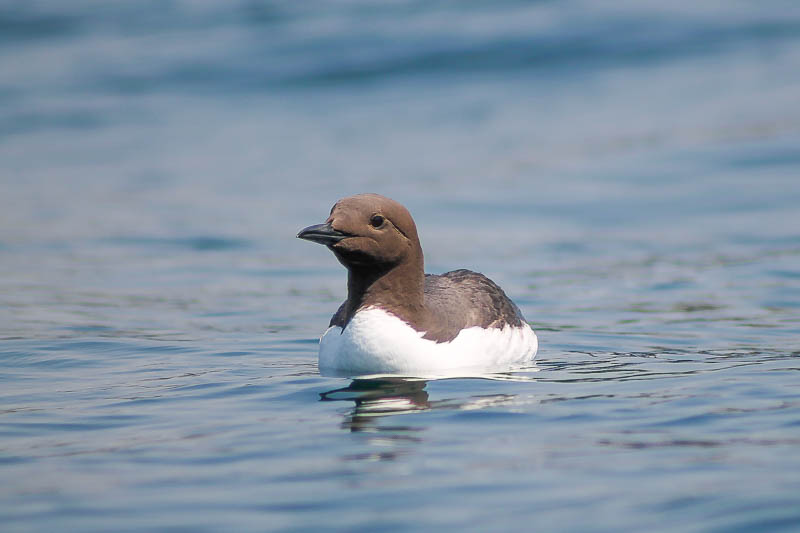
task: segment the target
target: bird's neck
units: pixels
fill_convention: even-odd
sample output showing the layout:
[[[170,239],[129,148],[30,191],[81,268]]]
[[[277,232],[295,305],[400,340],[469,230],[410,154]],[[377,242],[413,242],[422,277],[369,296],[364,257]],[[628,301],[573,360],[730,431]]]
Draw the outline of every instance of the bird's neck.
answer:
[[[419,256],[390,267],[380,268],[359,268],[355,267],[348,269],[348,296],[345,320],[346,324],[358,310],[373,306],[382,308],[408,321],[424,313],[424,263],[420,252]]]

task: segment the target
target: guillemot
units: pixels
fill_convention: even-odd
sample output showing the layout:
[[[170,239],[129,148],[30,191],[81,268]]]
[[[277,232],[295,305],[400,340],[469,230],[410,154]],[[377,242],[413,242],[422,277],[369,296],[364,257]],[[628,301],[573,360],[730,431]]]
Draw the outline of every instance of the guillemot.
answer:
[[[536,335],[518,308],[495,283],[482,274],[462,269],[438,275],[425,274],[423,254],[414,221],[407,209],[397,202],[377,194],[360,194],[339,200],[333,207],[326,222],[304,228],[296,237],[327,246],[347,269],[348,297],[334,315],[320,340],[319,366],[322,373],[379,374],[396,374],[419,377],[458,372],[499,372],[530,363],[536,355],[538,344]]]

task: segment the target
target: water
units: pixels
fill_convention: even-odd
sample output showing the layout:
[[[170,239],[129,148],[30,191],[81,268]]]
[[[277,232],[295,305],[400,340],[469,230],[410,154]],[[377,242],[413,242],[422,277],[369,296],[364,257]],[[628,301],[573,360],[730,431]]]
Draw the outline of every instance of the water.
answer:
[[[4,531],[202,531],[327,530],[800,531],[800,179],[800,14],[794,1],[750,2],[345,2],[242,2],[6,2],[0,8],[0,483],[0,522]],[[325,249],[293,238],[299,228],[322,221],[336,198],[363,191],[381,192],[406,204],[416,217],[430,273],[465,267],[485,272],[514,298],[541,338],[535,369],[484,379],[355,381],[318,375],[315,342],[344,295],[344,272]]]

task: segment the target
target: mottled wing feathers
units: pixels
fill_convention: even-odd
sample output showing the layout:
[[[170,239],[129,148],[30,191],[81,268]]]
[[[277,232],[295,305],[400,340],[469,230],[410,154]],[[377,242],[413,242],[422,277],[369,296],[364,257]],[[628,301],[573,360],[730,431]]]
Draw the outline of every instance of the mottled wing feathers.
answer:
[[[425,331],[423,338],[440,342],[448,342],[454,339],[462,329],[478,326],[484,328],[502,328],[506,326],[518,327],[524,324],[525,320],[517,306],[509,299],[501,288],[484,275],[469,270],[461,269],[438,275],[425,274],[424,299],[426,311],[424,323],[416,321],[413,316],[406,316],[401,308],[385,307],[387,311],[394,314],[419,331]],[[329,326],[347,327],[347,301],[345,301],[331,319]]]
[[[338,326],[344,328],[346,324],[346,313],[347,299],[340,306],[336,312],[331,319],[328,327]]]
[[[501,288],[483,274],[461,269],[438,275],[425,275],[425,306],[433,315],[433,327],[428,328],[424,337],[441,342],[452,340],[462,329],[477,326],[484,328],[501,328],[507,325],[518,327],[524,323],[524,318],[515,304],[509,299]]]

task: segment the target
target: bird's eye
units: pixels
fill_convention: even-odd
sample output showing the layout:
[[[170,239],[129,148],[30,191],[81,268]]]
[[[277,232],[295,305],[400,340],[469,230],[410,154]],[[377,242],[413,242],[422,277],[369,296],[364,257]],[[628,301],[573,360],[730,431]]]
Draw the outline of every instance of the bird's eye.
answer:
[[[385,220],[383,216],[379,215],[376,214],[371,217],[370,221],[370,225],[375,228],[379,228],[383,225]]]

